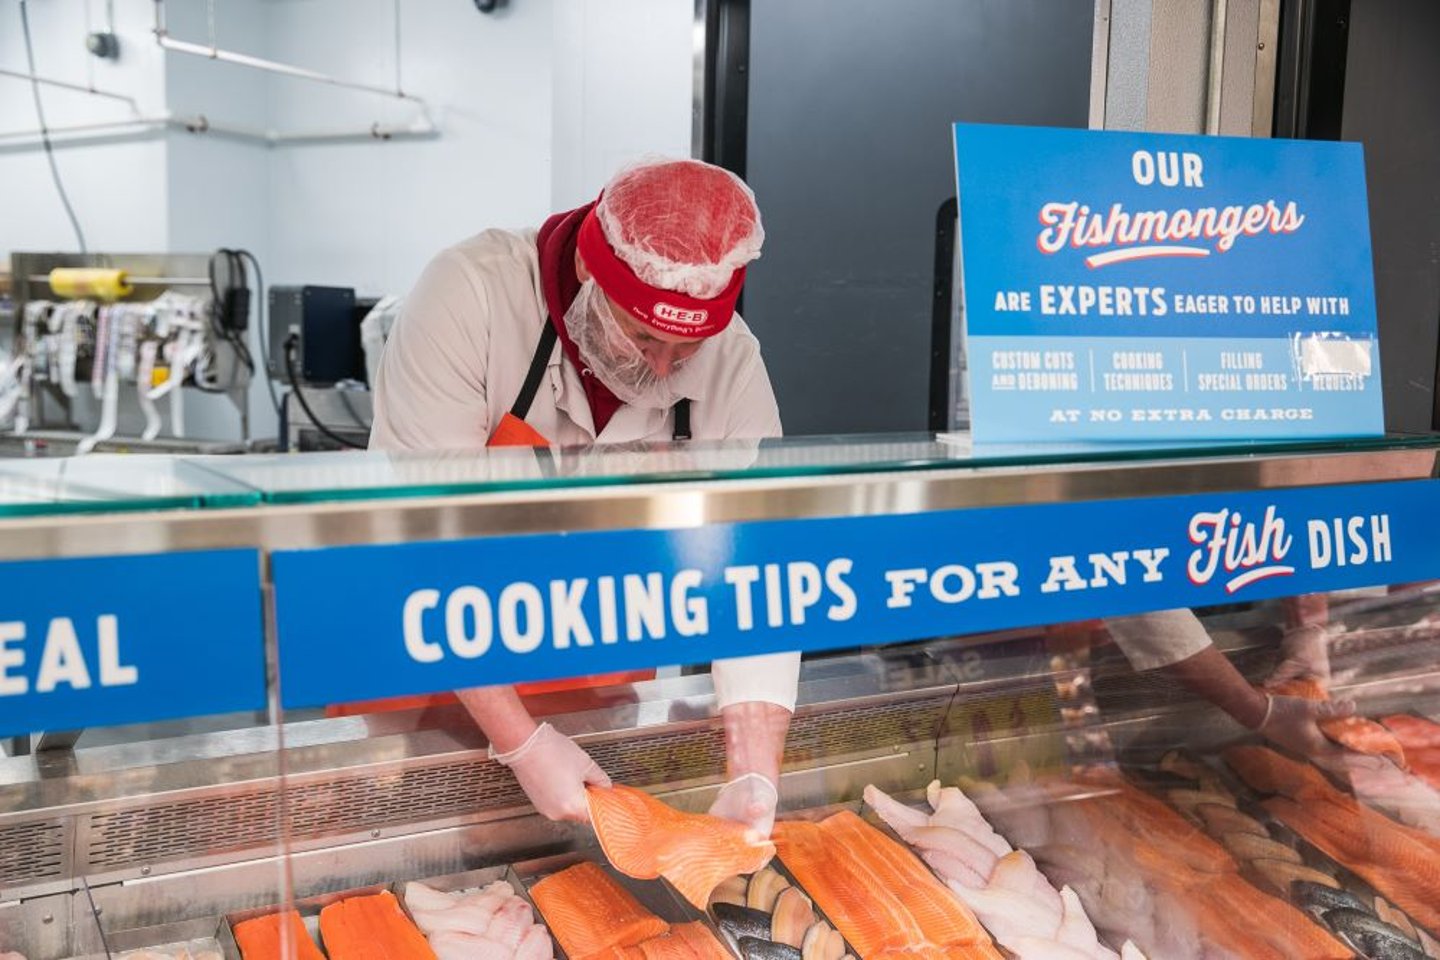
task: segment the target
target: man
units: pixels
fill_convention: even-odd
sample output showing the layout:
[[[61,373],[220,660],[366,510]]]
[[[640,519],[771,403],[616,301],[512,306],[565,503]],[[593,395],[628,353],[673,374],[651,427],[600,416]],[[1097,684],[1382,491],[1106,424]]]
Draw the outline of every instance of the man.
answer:
[[[372,449],[435,450],[499,445],[576,445],[674,439],[760,439],[781,434],[779,414],[757,342],[734,310],[748,263],[759,256],[764,232],[751,190],[727,171],[696,160],[646,162],[618,173],[595,203],[551,217],[537,232],[486,231],[439,254],[423,273],[386,345],[377,379]],[[786,654],[718,661],[711,667],[726,736],[728,779],[711,812],[750,824],[768,835],[773,825],[784,740],[795,701],[799,656]],[[513,687],[462,690],[458,696],[490,740],[492,757],[510,767],[540,813],[553,819],[586,820],[585,785],[610,782],[584,751],[549,725],[534,723]]]

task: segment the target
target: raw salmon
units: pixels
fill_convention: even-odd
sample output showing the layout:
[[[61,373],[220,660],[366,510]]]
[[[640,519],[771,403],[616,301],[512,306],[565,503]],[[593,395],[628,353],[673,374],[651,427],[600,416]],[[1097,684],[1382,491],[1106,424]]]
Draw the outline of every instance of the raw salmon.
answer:
[[[1349,868],[1418,922],[1433,931],[1440,931],[1440,841],[1421,831],[1397,823],[1363,805],[1336,788],[1306,765],[1289,760],[1264,747],[1246,747],[1227,750],[1226,761],[1252,786],[1264,793],[1280,794],[1264,802],[1267,809],[1333,859]]]
[[[909,851],[847,810],[818,823],[783,822],[776,825],[776,845],[783,863],[855,948],[862,960],[910,960],[1000,957],[971,911],[958,902]]]
[[[1440,748],[1440,724],[1422,717],[1406,714],[1398,714],[1382,718],[1382,722],[1396,737],[1407,750],[1412,749]]]
[[[388,890],[372,895],[351,897],[326,906],[320,913],[321,937],[330,960],[436,960],[435,955],[421,931],[406,917],[394,896]]]
[[[571,960],[580,960],[618,949],[636,947],[645,940],[662,935],[670,929],[668,924],[648,911],[595,863],[585,861],[546,877],[535,884],[529,893],[548,923],[552,934]]]
[[[245,960],[325,960],[324,956],[310,937],[298,912],[292,909],[241,922],[233,926],[233,934]]]
[[[755,836],[745,825],[706,815],[679,812],[643,791],[623,786],[608,788],[587,787],[591,821],[607,858],[622,874],[641,879],[665,878],[697,909],[704,910],[714,889],[726,879],[760,870],[775,854],[775,844]]]
[[[674,925],[666,934],[640,942],[638,949],[644,960],[732,960],[729,953],[701,921]]]
[[[1387,757],[1403,769],[1406,765],[1405,750],[1393,732],[1380,724],[1363,717],[1352,716],[1323,720],[1318,723],[1319,728],[1331,740],[1358,753]],[[1329,700],[1328,691],[1323,683],[1311,677],[1287,681],[1268,688],[1271,693],[1311,700]]]

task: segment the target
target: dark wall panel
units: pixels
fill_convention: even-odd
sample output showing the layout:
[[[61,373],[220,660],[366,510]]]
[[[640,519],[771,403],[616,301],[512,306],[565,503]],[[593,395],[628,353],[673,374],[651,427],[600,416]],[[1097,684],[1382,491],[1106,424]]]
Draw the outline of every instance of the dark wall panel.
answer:
[[[1381,359],[1388,428],[1418,433],[1431,429],[1434,419],[1438,332],[1440,328],[1440,3],[1435,0],[1352,0],[1343,117],[1343,139],[1362,142],[1365,148],[1381,342]]]
[[[789,434],[922,430],[927,422],[934,233],[937,207],[955,193],[950,125],[954,120],[1083,127],[1087,125],[1094,0],[761,0],[750,5],[749,113],[747,175],[759,198],[767,231],[766,249],[747,280],[744,316],[758,332]]]

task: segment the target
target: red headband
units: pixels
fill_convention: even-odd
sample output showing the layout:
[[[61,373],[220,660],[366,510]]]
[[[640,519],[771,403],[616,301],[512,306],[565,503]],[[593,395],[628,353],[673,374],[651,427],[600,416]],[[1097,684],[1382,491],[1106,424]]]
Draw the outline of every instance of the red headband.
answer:
[[[606,239],[594,209],[582,221],[577,238],[577,246],[586,267],[605,294],[623,306],[635,317],[655,329],[669,334],[698,339],[714,336],[724,330],[730,322],[745,276],[745,267],[736,269],[729,284],[721,294],[711,299],[696,298],[683,293],[656,288],[641,281],[629,266],[620,259]]]

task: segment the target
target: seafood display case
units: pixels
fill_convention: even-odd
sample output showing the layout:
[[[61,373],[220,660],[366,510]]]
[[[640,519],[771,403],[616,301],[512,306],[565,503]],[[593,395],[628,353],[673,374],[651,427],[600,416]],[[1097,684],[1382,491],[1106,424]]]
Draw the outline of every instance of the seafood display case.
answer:
[[[124,580],[127,564],[231,550],[255,551],[256,697],[221,699],[226,669],[190,671],[184,709],[142,706],[114,721],[19,723],[0,761],[0,951],[33,960],[116,957],[132,960],[479,960],[964,958],[1440,957],[1440,545],[1431,500],[1440,441],[1405,438],[1272,446],[988,449],[921,437],[434,457],[309,455],[269,458],[100,458],[0,466],[1,585],[50,570],[79,598],[120,577],[141,604],[167,610],[202,657],[221,629],[218,598],[194,598],[212,616],[189,617],[175,583]],[[296,701],[294,586],[283,581],[289,555],[469,542],[554,552],[561,570],[592,534],[714,530],[736,555],[778,530],[776,563],[815,559],[822,544],[847,543],[858,570],[875,544],[958,559],[923,576],[891,561],[875,593],[857,589],[862,621],[847,633],[821,615],[787,633],[805,648],[771,840],[704,815],[725,778],[725,741],[704,662],[726,649],[699,643],[647,680],[527,695],[527,707],[584,747],[619,787],[591,800],[592,826],[540,818],[458,702],[343,662],[368,657],[368,639],[338,625],[327,651],[336,674],[356,673],[383,703]],[[1186,590],[1217,582],[1182,609],[1150,583],[1162,549],[1123,564],[1108,531],[1169,544]],[[370,585],[341,564],[302,598],[342,625],[364,616]],[[38,684],[37,661],[75,677],[67,652],[8,631],[4,678]],[[1240,723],[1213,678],[1228,671],[1269,695],[1262,722]],[[901,610],[911,594],[951,601],[898,622],[871,611]],[[0,585],[0,625],[20,621],[21,590]],[[1176,538],[1156,533],[1164,510],[1184,519]],[[1094,556],[1064,545],[1099,536]],[[1049,564],[1029,578],[1031,548]]]

